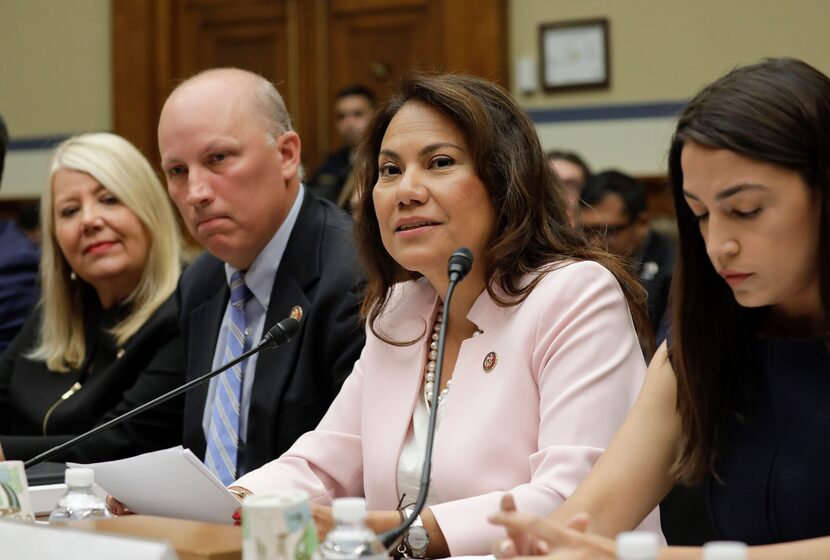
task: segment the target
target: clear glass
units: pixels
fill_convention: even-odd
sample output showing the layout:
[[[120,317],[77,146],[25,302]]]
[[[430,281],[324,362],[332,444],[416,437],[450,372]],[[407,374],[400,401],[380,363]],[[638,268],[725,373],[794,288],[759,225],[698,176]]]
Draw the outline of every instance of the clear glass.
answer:
[[[49,518],[49,523],[71,520],[91,519],[100,518],[110,518],[111,514],[108,509],[104,500],[94,493],[92,486],[87,486],[83,487],[69,487],[66,492],[60,499],[56,505]]]

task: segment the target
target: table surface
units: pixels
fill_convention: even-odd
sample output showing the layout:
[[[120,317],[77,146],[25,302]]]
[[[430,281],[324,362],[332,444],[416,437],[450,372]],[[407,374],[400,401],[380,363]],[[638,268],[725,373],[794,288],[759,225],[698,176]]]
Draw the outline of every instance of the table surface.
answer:
[[[101,519],[69,522],[70,526],[98,531],[152,539],[165,539],[170,542],[181,560],[241,560],[241,528],[235,526],[141,515],[127,515],[108,519]]]

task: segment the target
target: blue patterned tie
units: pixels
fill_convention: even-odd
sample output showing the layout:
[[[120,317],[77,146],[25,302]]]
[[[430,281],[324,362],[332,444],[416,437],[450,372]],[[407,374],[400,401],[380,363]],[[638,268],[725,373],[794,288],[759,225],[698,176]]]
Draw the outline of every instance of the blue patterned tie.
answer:
[[[205,460],[206,466],[227,486],[236,479],[239,438],[239,422],[243,372],[246,360],[221,373],[217,384],[210,423]],[[245,304],[252,295],[246,284],[242,273],[237,271],[232,275],[230,283],[231,293],[230,297],[231,307],[230,319],[223,364],[240,356],[246,349],[245,339],[246,321],[244,310]]]

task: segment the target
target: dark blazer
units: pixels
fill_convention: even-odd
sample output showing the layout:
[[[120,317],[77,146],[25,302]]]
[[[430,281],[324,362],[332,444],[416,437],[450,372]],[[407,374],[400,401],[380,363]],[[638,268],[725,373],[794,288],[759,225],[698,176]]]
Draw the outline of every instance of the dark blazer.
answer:
[[[92,309],[87,314],[87,344],[89,365],[66,373],[48,371],[45,362],[31,360],[23,356],[36,344],[42,315],[37,307],[27,320],[21,332],[0,360],[0,441],[7,459],[26,460],[182,384],[183,380],[182,356],[175,301],[172,295],[128,341],[122,352],[105,329],[115,323]],[[88,462],[117,459],[176,445],[181,442],[182,401],[179,397],[70,448],[52,460]],[[55,404],[78,381],[82,387],[65,401]],[[44,418],[49,414],[46,431],[44,436]]]
[[[652,230],[647,239],[637,271],[641,282],[648,294],[648,314],[653,329],[658,332],[661,322],[667,310],[668,300],[676,253],[675,243],[669,238]]]
[[[20,331],[27,316],[39,297],[39,284],[38,271],[40,256],[40,251],[25,235],[14,222],[7,220],[0,220],[0,291],[0,355]]]
[[[351,220],[327,201],[322,201],[307,191],[276,276],[265,321],[265,330],[290,314],[293,306],[300,306],[303,312],[299,333],[289,342],[278,348],[262,352],[258,357],[250,405],[245,448],[239,451],[239,475],[244,474],[281,455],[300,435],[314,428],[327,410],[362,350],[365,338],[358,316],[362,279],[351,237]],[[229,296],[223,262],[207,253],[198,258],[183,274],[178,291],[182,332],[184,341],[188,381],[211,370],[219,329]],[[190,390],[185,401],[184,444],[203,460],[206,444],[202,424],[208,389],[207,383]]]

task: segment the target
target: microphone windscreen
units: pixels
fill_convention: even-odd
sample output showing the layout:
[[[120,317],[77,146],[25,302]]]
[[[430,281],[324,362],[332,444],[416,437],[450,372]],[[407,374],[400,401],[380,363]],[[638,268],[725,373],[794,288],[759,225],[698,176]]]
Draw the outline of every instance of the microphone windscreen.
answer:
[[[278,323],[267,332],[273,342],[274,345],[280,345],[288,341],[296,335],[299,331],[300,325],[298,320],[291,317],[287,317]]]
[[[467,247],[462,247],[454,251],[449,260],[448,271],[451,277],[455,273],[458,277],[458,282],[468,274],[472,267],[473,259],[473,254]]]

